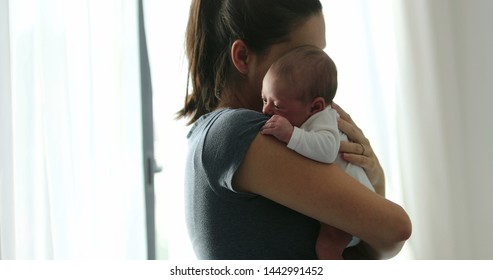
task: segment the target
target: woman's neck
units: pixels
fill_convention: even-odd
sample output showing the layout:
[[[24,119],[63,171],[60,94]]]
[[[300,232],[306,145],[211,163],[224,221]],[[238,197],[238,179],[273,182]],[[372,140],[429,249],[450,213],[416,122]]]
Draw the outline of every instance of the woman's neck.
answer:
[[[247,87],[243,87],[241,91],[240,88],[242,87],[236,87],[235,86],[236,90],[231,89],[231,87],[226,87],[222,90],[219,104],[217,108],[235,108],[233,109],[242,108],[249,109],[261,112],[262,110],[262,102],[260,93],[259,91],[258,98],[254,98],[250,92],[252,92],[244,89]]]

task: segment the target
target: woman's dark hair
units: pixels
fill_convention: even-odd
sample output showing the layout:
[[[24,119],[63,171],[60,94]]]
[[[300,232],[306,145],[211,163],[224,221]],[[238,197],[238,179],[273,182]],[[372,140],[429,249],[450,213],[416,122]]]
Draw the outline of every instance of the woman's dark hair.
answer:
[[[260,53],[266,50],[271,45],[288,40],[292,30],[309,17],[322,11],[320,0],[192,0],[186,34],[186,54],[189,62],[188,73],[187,95],[184,108],[178,112],[178,117],[190,117],[190,123],[194,122],[201,116],[212,111],[218,106],[219,96],[231,67],[230,49],[233,42],[239,39],[243,40],[251,51]],[[190,94],[188,86],[191,82],[192,89]]]

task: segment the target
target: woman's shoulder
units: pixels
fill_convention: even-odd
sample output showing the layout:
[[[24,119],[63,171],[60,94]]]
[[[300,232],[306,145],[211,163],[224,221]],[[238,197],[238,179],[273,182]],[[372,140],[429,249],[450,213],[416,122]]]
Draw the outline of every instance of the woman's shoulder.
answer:
[[[253,140],[258,134],[267,117],[257,112],[243,109],[221,109],[210,113],[197,120],[194,127],[189,134],[189,150],[194,161],[201,164],[195,165],[196,171],[205,174],[209,186],[218,193],[237,196],[236,191],[233,190],[232,181],[233,176],[240,165],[247,151]],[[246,197],[250,198],[251,194]]]
[[[253,110],[247,109],[235,109],[228,108],[224,109],[221,109],[215,112],[220,116],[220,120],[226,122],[230,122],[232,123],[241,122],[239,123],[246,122],[246,123],[253,122],[265,121],[269,118],[267,116],[259,112]]]
[[[258,131],[268,118],[267,116],[259,112],[247,109],[234,109],[226,108],[224,109],[220,109],[207,114],[198,119],[192,128],[189,135],[193,134],[200,131],[224,134],[235,134],[252,130]]]
[[[259,133],[260,129],[267,120],[267,116],[253,110],[241,109],[222,109],[218,114],[216,119],[210,126],[208,134],[214,137],[223,139],[227,141],[236,141],[243,142],[240,139],[244,137],[248,139],[247,143],[250,141]]]

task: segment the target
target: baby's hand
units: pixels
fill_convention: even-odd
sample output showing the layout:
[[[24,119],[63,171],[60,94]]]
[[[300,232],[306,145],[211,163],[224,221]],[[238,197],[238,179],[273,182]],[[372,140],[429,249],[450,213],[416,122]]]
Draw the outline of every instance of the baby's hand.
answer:
[[[279,115],[273,115],[264,125],[261,129],[261,133],[267,135],[273,135],[279,140],[287,144],[291,138],[294,128],[289,121],[285,118]]]

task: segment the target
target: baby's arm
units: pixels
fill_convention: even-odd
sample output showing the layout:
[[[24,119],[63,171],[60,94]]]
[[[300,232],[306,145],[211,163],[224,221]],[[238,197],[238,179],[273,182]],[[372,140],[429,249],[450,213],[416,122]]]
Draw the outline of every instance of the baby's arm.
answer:
[[[332,163],[337,159],[340,143],[340,136],[337,124],[337,115],[336,111],[330,108],[326,108],[326,109],[312,116],[299,128],[295,127],[287,147],[294,150],[304,156],[323,163]]]
[[[334,133],[330,131],[326,130],[309,131],[295,127],[291,139],[288,144],[287,147],[304,156],[323,163],[332,163],[336,160],[338,153],[340,142],[338,133]]]
[[[326,108],[325,110],[314,115],[300,128],[292,126],[290,122],[284,117],[277,115],[272,116],[261,129],[261,134],[272,135],[279,140],[287,144],[287,147],[308,158],[325,163],[333,163],[337,157],[340,143],[339,132],[337,125],[337,115],[336,111],[330,108]]]

